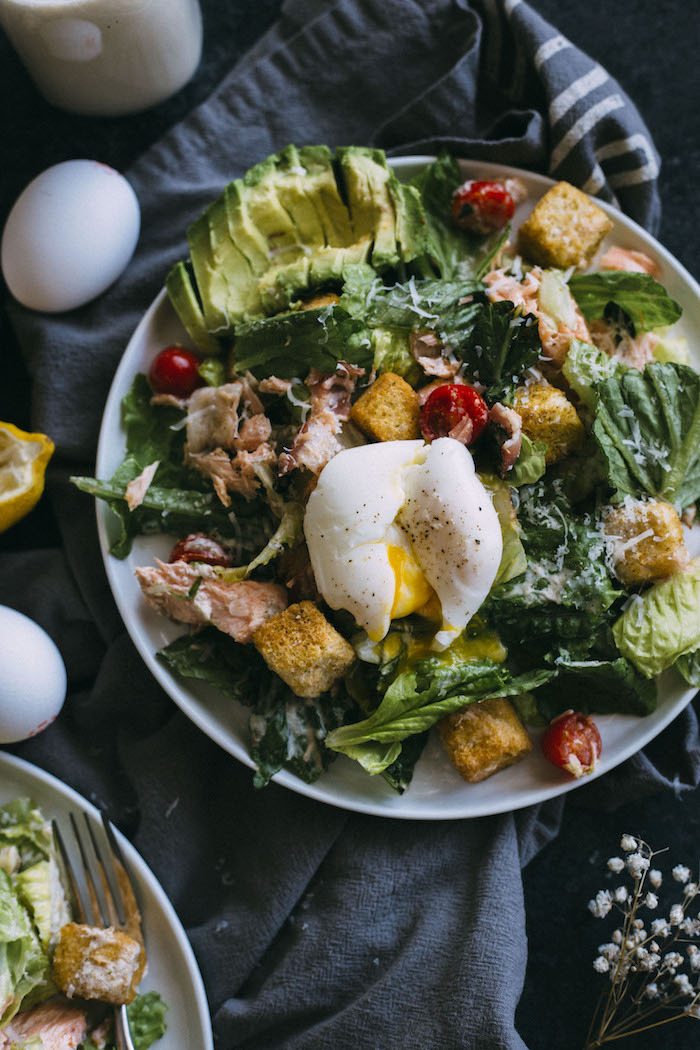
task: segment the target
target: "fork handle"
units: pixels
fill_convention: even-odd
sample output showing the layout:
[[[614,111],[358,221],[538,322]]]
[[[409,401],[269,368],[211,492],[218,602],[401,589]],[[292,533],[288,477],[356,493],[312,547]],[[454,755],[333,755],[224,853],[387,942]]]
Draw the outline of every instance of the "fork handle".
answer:
[[[122,1005],[114,1008],[114,1033],[117,1050],[134,1050],[134,1045],[131,1037],[126,1006]]]

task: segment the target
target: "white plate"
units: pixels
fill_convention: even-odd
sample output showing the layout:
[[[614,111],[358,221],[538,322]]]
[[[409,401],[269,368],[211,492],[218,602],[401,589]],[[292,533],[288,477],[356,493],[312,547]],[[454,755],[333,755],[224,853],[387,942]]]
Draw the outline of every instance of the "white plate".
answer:
[[[148,959],[148,970],[140,987],[140,991],[157,990],[167,1005],[167,1030],[162,1039],[155,1044],[156,1050],[213,1050],[212,1028],[205,991],[192,949],[175,911],[155,877],[132,845],[117,830],[117,837],[134,882],[142,912]],[[66,825],[70,811],[83,811],[99,822],[98,811],[79,794],[48,773],[14,756],[0,751],[0,806],[21,796],[32,798],[38,805],[46,819],[56,818],[61,826]]]
[[[467,785],[452,767],[433,733],[408,790],[400,797],[379,777],[370,777],[355,763],[341,755],[317,783],[309,786],[287,771],[276,774],[274,781],[312,798],[359,812],[413,819],[447,819],[482,816],[513,810],[564,793],[584,782],[565,778],[542,758],[538,748],[525,760],[477,785]],[[98,530],[109,582],[126,627],[150,671],[188,717],[223,748],[251,767],[252,763],[247,751],[247,714],[245,709],[208,686],[175,678],[156,660],[155,652],[183,632],[183,627],[172,623],[145,606],[133,574],[134,566],[152,563],[153,555],[167,559],[173,540],[162,537],[140,537],[127,560],[119,561],[108,553],[115,534],[115,518],[103,502],[97,501]],[[154,355],[164,346],[177,342],[188,345],[189,340],[163,291],[154,301],[132,336],[116,373],[105,409],[98,448],[97,477],[109,478],[124,456],[124,436],[120,422],[120,404],[137,371],[147,372]],[[695,693],[672,671],[660,682],[660,702],[655,713],[643,719],[627,716],[600,716],[596,718],[603,740],[603,755],[594,775],[600,776],[639,750],[679,713]],[[694,366],[700,369],[700,356],[691,336],[700,329],[700,288],[684,268],[637,224],[606,204],[600,205],[612,218],[615,227],[605,242],[646,251],[661,267],[660,281],[685,310],[677,330],[687,338],[695,353]],[[514,226],[518,226],[553,181],[545,177],[494,164],[463,162],[465,177],[501,178],[519,176],[526,184],[529,198],[515,211]],[[431,157],[409,157],[390,161],[401,178],[410,179]]]

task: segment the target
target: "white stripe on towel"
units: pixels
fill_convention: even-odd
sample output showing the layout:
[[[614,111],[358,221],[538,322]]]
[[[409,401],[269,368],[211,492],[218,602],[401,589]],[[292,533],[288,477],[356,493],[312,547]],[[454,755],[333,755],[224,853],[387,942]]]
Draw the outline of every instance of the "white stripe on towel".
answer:
[[[550,103],[549,112],[550,124],[554,125],[580,100],[610,79],[608,74],[601,66],[597,65],[586,74],[573,82]]]
[[[592,107],[577,120],[559,142],[552,153],[550,164],[550,172],[555,170],[588,132],[601,120],[614,111],[624,107],[625,103],[620,95],[615,94],[606,97]]]

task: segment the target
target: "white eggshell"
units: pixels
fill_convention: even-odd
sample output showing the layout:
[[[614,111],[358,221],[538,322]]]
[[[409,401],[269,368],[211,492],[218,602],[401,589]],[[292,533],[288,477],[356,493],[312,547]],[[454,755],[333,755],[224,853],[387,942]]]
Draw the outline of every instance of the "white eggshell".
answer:
[[[31,619],[11,608],[0,606],[0,744],[13,743],[35,735],[47,727],[58,715],[65,699],[67,682],[65,667],[58,649],[47,633]]]
[[[25,189],[12,208],[4,229],[0,254],[3,275],[12,294],[25,306],[43,312],[62,312],[81,306],[97,296],[113,283],[128,264],[137,243],[140,227],[140,211],[136,195],[127,180],[111,167],[91,160],[72,160],[55,165],[36,177]]]

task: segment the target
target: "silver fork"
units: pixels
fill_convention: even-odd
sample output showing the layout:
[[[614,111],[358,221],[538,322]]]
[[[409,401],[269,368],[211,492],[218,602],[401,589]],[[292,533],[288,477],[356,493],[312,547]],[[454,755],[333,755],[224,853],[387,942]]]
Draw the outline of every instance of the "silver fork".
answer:
[[[143,945],[140,913],[133,885],[111,825],[103,813],[100,814],[103,834],[97,834],[86,813],[82,813],[82,822],[71,812],[70,821],[81,864],[78,869],[72,862],[64,839],[56,821],[52,822],[54,837],[67,880],[77,921],[84,924],[104,927],[111,926],[123,930]],[[130,1032],[126,1006],[114,1006],[114,1034],[117,1050],[134,1050]]]

